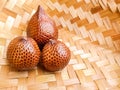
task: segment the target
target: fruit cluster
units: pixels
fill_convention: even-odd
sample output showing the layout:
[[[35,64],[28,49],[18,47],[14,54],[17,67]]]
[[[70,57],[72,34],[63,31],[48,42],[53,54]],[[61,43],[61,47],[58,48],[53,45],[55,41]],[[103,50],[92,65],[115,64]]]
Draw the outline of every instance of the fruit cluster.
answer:
[[[37,67],[38,63],[42,63],[38,65],[40,65],[44,66],[46,70],[52,71],[56,71],[61,70],[67,65],[70,59],[70,55],[71,56],[69,48],[62,42],[58,40],[57,41],[58,35],[58,30],[56,26],[54,21],[47,15],[41,6],[38,6],[38,8],[36,12],[32,17],[28,23],[27,30],[27,35],[26,37],[20,36],[15,38],[9,43],[7,51],[7,58],[9,62],[12,67],[18,70],[28,70],[33,69],[36,65]]]

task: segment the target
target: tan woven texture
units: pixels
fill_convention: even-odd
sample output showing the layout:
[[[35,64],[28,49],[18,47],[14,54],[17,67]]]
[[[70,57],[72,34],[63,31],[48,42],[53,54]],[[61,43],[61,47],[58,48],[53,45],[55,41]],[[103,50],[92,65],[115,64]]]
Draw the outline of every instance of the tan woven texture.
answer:
[[[0,0],[0,90],[120,90],[120,0]],[[8,62],[6,58],[6,53],[7,47],[9,43],[14,37],[19,36],[26,36],[26,28],[27,24],[31,17],[35,12],[39,4],[45,9],[46,13],[54,19],[59,30],[59,40],[63,41],[70,49],[72,55],[68,66],[61,71],[57,72],[48,72],[38,67],[30,71],[18,72],[11,68],[10,67]]]

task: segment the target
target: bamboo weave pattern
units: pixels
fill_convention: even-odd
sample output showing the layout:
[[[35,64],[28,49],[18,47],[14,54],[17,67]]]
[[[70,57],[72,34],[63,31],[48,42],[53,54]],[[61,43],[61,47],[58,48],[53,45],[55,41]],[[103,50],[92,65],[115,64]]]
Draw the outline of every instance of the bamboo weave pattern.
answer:
[[[0,90],[120,90],[120,0],[0,0]],[[9,43],[14,37],[19,36],[26,36],[26,30],[27,24],[31,17],[36,11],[38,5],[41,5],[50,16],[54,19],[59,30],[59,40],[63,41],[66,45],[70,48],[72,56],[68,66],[64,69],[62,71],[51,73],[37,67],[33,70],[29,71],[17,72],[12,68],[9,67],[9,63],[6,59],[6,53],[7,47]]]

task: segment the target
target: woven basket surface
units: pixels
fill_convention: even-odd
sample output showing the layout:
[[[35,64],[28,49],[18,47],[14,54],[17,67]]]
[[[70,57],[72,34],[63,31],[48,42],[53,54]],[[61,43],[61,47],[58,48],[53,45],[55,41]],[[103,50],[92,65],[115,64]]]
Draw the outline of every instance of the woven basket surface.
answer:
[[[120,90],[120,0],[0,0],[0,90]],[[10,68],[9,64],[6,58],[6,53],[7,47],[10,41],[17,36],[26,36],[26,29],[28,22],[37,9],[38,5],[40,5],[44,8],[46,12],[55,22],[59,31],[59,40],[63,41],[71,50],[71,59],[69,63],[62,71],[54,72],[48,72],[38,67],[32,70],[28,71],[19,72],[14,70],[15,69]]]

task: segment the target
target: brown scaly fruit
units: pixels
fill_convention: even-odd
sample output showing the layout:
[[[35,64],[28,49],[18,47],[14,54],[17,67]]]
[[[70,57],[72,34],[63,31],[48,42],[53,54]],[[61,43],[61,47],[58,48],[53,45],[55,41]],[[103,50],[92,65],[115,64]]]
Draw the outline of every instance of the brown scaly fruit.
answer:
[[[71,55],[69,48],[62,42],[61,41],[53,40],[50,39],[48,43],[43,47],[42,54],[42,63],[46,70],[51,71],[55,71],[62,70],[64,67],[65,69],[65,67],[68,63],[70,59]]]
[[[15,38],[9,43],[7,51],[7,58],[9,62],[12,67],[18,70],[28,70],[32,69],[39,63],[40,55],[41,53],[37,44],[32,38],[22,37],[24,36],[20,36]]]
[[[45,13],[44,9],[40,6],[38,6],[38,8],[36,12],[32,17],[28,23],[27,32],[27,36],[31,37],[37,42],[39,46],[44,46],[49,40],[50,39],[57,39],[58,37],[58,31],[54,21]]]

